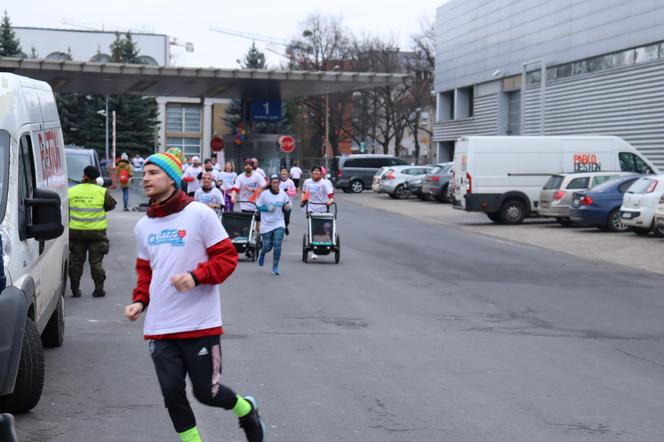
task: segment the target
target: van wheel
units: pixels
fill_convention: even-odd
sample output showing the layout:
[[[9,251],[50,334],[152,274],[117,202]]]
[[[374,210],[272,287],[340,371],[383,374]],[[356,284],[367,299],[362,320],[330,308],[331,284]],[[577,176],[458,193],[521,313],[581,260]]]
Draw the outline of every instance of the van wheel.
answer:
[[[44,347],[48,348],[59,347],[64,343],[64,330],[65,326],[64,313],[65,308],[64,303],[64,297],[59,295],[59,300],[57,308],[53,313],[42,335],[41,339]]]
[[[486,213],[487,217],[492,221],[495,223],[499,224],[503,222],[502,221],[500,217],[500,213]]]
[[[519,200],[513,199],[505,202],[502,206],[500,212],[500,218],[503,223],[509,225],[513,225],[522,223],[526,216],[524,204]]]
[[[41,396],[43,387],[45,370],[44,363],[44,352],[37,328],[31,319],[27,318],[26,320],[19,365],[14,391],[11,395],[0,398],[0,410],[16,413],[24,413],[30,410],[36,406]]]
[[[350,191],[353,193],[360,193],[364,190],[364,186],[363,181],[355,179],[357,180],[353,180],[350,184]]]

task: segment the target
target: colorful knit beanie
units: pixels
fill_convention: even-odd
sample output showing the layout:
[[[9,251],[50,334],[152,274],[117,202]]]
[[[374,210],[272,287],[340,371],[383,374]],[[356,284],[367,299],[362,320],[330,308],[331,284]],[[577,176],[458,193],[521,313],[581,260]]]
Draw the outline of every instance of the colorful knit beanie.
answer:
[[[153,164],[160,168],[175,182],[176,188],[180,188],[183,173],[182,164],[180,160],[177,157],[170,153],[157,153],[148,157],[145,164]]]
[[[184,158],[183,153],[181,149],[177,147],[171,147],[165,152],[174,156],[179,160],[181,164],[184,163]]]

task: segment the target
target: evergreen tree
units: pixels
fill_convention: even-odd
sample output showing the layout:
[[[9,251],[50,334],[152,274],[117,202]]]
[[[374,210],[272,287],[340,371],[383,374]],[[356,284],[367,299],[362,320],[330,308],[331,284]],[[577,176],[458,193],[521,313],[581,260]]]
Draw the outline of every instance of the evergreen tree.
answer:
[[[12,27],[11,22],[6,10],[5,9],[4,15],[0,24],[0,56],[5,57],[20,57],[22,54],[19,41]]]
[[[278,123],[263,123],[265,122],[254,123],[251,132],[262,133],[289,133],[291,129],[288,116],[290,115],[289,110],[286,104],[282,103],[282,113],[283,117]],[[247,106],[243,106],[242,100],[233,100],[226,111],[226,116],[224,119],[227,127],[234,131],[240,122],[249,120]],[[252,44],[242,60],[237,60],[238,64],[244,69],[267,69],[265,54],[256,47],[255,42],[252,42]]]
[[[109,96],[109,112],[116,111],[116,142],[118,155],[123,152],[133,153],[150,154],[154,151],[155,143],[155,131],[157,123],[158,110],[156,100],[152,97],[143,97],[131,95]],[[105,97],[100,95],[70,94],[61,94],[58,98],[58,102],[65,143],[97,149],[103,156],[105,145],[105,117],[97,112],[105,107]],[[124,37],[118,33],[115,40],[110,47],[112,61],[122,63],[139,63],[139,49],[128,32]]]

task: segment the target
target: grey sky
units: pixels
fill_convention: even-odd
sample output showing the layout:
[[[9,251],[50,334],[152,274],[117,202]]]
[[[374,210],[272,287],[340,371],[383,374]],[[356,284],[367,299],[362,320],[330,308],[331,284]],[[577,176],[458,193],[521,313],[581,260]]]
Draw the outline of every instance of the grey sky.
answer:
[[[129,28],[135,32],[153,32],[176,37],[182,42],[193,42],[195,53],[186,53],[183,48],[173,47],[174,64],[192,66],[236,67],[236,60],[245,53],[251,41],[217,33],[207,30],[212,26],[288,39],[296,36],[297,24],[312,12],[342,16],[345,24],[352,32],[359,35],[363,33],[394,38],[404,49],[408,48],[410,35],[419,29],[419,22],[425,15],[435,21],[435,9],[447,0],[384,0],[378,1],[336,0],[331,2],[255,0],[250,2],[208,1],[173,1],[118,0],[103,3],[79,0],[71,0],[64,2],[48,2],[33,0],[24,0],[7,5],[7,10],[14,26],[25,26],[79,29],[103,27],[107,30],[125,30]],[[271,65],[278,65],[282,59],[277,55],[267,51],[268,61]],[[80,25],[64,24],[63,20]],[[257,46],[264,48],[264,44],[257,41]]]

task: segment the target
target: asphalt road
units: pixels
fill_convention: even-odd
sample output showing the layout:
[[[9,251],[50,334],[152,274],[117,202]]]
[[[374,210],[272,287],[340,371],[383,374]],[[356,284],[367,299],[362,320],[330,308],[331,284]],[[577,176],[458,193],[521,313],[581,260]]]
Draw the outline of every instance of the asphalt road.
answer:
[[[298,211],[282,259],[282,275],[277,277],[251,263],[243,261],[233,277],[221,288],[225,331],[222,381],[240,392],[258,397],[271,441],[661,441],[664,433],[664,296],[664,277],[610,265],[602,265],[559,253],[485,237],[354,204],[351,196],[341,195],[339,228],[342,238],[342,262],[336,266],[329,257],[308,265],[301,262],[303,217]],[[109,277],[106,299],[92,299],[92,284],[87,278],[82,299],[67,298],[67,325],[65,346],[46,353],[47,375],[43,399],[32,412],[17,419],[20,441],[177,441],[160,394],[140,323],[128,323],[122,314],[135,280],[133,226],[142,214],[117,212],[111,216],[111,253],[106,260]],[[204,441],[243,440],[232,413],[199,405],[192,398]]]

